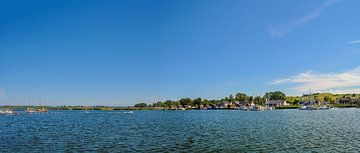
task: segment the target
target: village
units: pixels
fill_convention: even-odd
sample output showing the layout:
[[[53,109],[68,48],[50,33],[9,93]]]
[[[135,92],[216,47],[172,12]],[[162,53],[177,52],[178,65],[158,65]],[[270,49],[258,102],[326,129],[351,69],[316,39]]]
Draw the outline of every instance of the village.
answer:
[[[337,94],[323,93],[305,94],[301,96],[286,96],[283,92],[279,91],[274,92],[267,92],[263,97],[257,96],[248,96],[243,93],[238,93],[234,96],[231,95],[220,100],[210,100],[198,98],[194,99],[187,98],[183,98],[177,101],[169,100],[162,102],[158,102],[151,105],[147,105],[144,103],[137,104],[133,107],[138,108],[151,108],[156,109],[179,110],[185,110],[198,109],[202,110],[215,109],[232,109],[250,111],[268,110],[281,109],[289,109],[312,110],[324,110],[329,109],[335,107],[341,108],[354,107],[360,107],[360,94]]]

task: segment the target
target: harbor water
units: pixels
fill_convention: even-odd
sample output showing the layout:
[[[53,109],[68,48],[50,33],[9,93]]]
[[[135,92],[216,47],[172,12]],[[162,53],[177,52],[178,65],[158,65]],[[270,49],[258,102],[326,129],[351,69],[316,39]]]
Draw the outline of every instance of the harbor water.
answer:
[[[16,115],[0,115],[0,152],[121,152],[360,152],[360,109],[349,108],[347,109],[313,110],[284,110],[262,111],[219,110],[165,111],[134,111],[130,114],[125,111],[50,111],[46,113],[29,114],[23,113]]]

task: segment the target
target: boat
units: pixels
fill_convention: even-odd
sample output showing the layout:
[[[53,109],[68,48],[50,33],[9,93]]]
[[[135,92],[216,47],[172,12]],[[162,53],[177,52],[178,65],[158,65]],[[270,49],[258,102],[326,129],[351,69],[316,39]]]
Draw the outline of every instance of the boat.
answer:
[[[257,105],[258,106],[253,105],[255,106],[242,106],[238,109],[240,110],[245,111],[260,111],[267,110],[265,107]]]
[[[302,107],[298,109],[300,110],[318,110],[318,107],[310,106],[302,106]]]
[[[44,113],[49,111],[47,109],[43,107],[41,108],[37,108],[37,109],[32,107],[28,107],[25,111],[27,113]],[[39,98],[39,106],[41,106],[41,98]],[[30,97],[28,102],[29,104],[28,105],[30,106]]]
[[[36,113],[37,112],[35,108],[29,108],[29,107],[24,111],[27,113]]]
[[[41,109],[37,109],[37,112],[48,112],[48,110],[44,108],[39,108]]]
[[[265,105],[264,110],[275,110],[275,107],[266,106]]]
[[[128,114],[133,114],[135,112],[131,111],[126,111],[128,112],[122,112]]]
[[[249,111],[249,107],[247,106],[243,105],[239,107],[240,110],[245,111]]]
[[[253,100],[250,104],[250,106],[245,106],[241,107],[242,110],[249,111],[261,111],[265,110],[265,107],[264,106],[256,105]]]
[[[320,107],[317,109],[322,110],[329,110],[331,108],[325,105]]]
[[[13,114],[13,111],[11,109],[3,108],[5,109],[0,109],[0,114],[2,115],[6,115]]]
[[[28,108],[24,111],[27,113],[43,113],[48,112],[48,110],[44,108],[34,109],[36,108]]]

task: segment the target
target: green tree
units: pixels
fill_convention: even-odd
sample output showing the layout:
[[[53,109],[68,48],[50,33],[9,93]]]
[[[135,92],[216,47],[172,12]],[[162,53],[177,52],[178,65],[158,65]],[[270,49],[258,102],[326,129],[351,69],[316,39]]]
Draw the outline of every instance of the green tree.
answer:
[[[192,100],[189,98],[181,98],[183,99],[179,99],[181,100],[179,101],[182,106],[185,107],[188,105],[191,105],[192,104]]]
[[[280,91],[277,91],[273,92],[269,92],[265,93],[264,99],[265,98],[269,100],[285,100],[286,97],[285,93],[284,93]]]
[[[202,99],[201,98],[197,98],[193,100],[193,105],[197,106],[198,108],[199,110],[200,108],[201,103],[202,105]]]
[[[233,102],[234,100],[234,96],[231,94],[230,93],[228,100],[229,102]]]
[[[210,103],[208,99],[203,99],[201,103],[206,107],[207,105],[208,107]]]
[[[324,99],[324,101],[332,103],[334,102],[334,99],[333,98],[329,96],[325,96]]]
[[[299,98],[295,98],[293,102],[293,105],[298,105],[300,101],[300,99]]]
[[[173,106],[173,101],[169,100],[166,100],[165,102],[165,106],[169,108],[171,108],[172,104]]]
[[[138,103],[133,106],[135,107],[147,107],[147,104],[145,103]]]
[[[246,94],[244,93],[237,93],[235,96],[235,100],[240,101],[246,101],[248,98]]]
[[[249,96],[248,99],[249,102],[252,102],[254,100],[253,96]]]
[[[258,105],[264,105],[265,101],[264,98],[263,98],[260,96],[256,96],[254,99],[255,104]]]
[[[213,108],[215,108],[218,103],[220,103],[220,100],[209,100],[209,105]]]

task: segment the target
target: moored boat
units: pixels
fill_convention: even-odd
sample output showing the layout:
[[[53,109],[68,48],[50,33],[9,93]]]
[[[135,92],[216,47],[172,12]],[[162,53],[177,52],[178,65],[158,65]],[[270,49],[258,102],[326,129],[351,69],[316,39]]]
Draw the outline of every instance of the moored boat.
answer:
[[[44,108],[34,109],[36,108],[28,108],[24,111],[27,113],[41,113],[48,112],[48,110]]]
[[[300,110],[317,110],[317,108],[313,106],[302,106],[302,107],[298,109]]]
[[[331,108],[329,107],[325,105],[326,106],[322,106],[317,109],[321,110],[329,110]]]
[[[7,108],[3,109],[0,109],[0,114],[5,115],[9,114],[13,114],[13,111],[10,109],[5,109]]]

